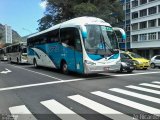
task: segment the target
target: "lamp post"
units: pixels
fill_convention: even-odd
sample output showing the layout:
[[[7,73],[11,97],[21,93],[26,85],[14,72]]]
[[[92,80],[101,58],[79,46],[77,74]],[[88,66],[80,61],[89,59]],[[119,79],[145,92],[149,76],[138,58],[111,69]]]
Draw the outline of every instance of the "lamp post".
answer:
[[[126,0],[125,1],[125,33],[126,31]],[[127,51],[127,37],[126,35],[125,46],[125,51]]]

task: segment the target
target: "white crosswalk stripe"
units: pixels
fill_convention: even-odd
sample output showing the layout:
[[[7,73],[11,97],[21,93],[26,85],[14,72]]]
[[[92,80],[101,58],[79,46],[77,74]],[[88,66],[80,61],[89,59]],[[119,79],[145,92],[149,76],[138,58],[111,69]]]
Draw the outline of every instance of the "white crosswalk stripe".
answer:
[[[37,120],[27,108],[25,105],[22,105],[18,106],[10,107],[9,110],[13,116],[13,119],[16,120]]]
[[[119,103],[123,105],[127,105],[126,106],[134,108],[145,112],[159,116],[160,114],[160,110],[156,108],[155,108],[142,104],[129,100],[128,100],[124,98],[119,97],[106,93],[100,91],[96,91],[94,92],[90,92],[93,94],[109,100]]]
[[[160,82],[156,81],[151,82],[153,83],[160,84]]]
[[[67,97],[75,101],[76,102],[77,102],[97,112],[101,114],[103,114],[103,115],[115,120],[133,120],[133,117],[131,117],[120,112],[108,107],[94,101],[84,97],[80,95],[72,95],[74,96],[69,96]]]
[[[85,119],[74,112],[60,103],[53,99],[51,100],[50,100],[39,102],[42,104],[46,107],[51,111],[57,115],[57,116],[63,120],[85,120]]]
[[[148,101],[155,102],[155,103],[159,103],[160,105],[160,99],[158,98],[153,97],[141,94],[134,92],[133,92],[126,90],[118,88],[111,88],[113,89],[109,89],[109,90],[119,93],[130,96],[134,97]]]
[[[132,85],[130,85],[125,87],[137,90],[151,93],[160,95],[160,91],[146,88]]]
[[[160,86],[158,85],[151,84],[147,83],[142,83],[138,85],[140,85],[150,87],[156,88],[160,88]]]

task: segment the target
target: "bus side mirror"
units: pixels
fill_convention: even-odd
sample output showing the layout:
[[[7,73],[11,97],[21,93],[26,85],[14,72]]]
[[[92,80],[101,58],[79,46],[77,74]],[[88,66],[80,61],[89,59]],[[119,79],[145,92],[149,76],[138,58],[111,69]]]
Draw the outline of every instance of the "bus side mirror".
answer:
[[[127,40],[126,39],[126,33],[122,28],[114,27],[113,28],[113,29],[118,37],[122,38],[123,41]],[[118,33],[118,34],[117,35],[117,33]]]

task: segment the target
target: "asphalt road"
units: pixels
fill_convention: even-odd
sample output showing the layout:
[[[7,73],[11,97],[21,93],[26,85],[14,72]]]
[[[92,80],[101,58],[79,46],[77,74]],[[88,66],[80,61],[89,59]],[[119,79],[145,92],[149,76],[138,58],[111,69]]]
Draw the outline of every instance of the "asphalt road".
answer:
[[[131,74],[123,73],[108,73],[98,74],[87,76],[78,75],[72,72],[70,75],[63,75],[57,70],[46,68],[41,67],[37,69],[30,65],[25,65],[9,64],[6,62],[0,62],[0,112],[1,114],[0,119],[5,120],[11,119],[20,120],[63,120],[108,120],[112,119],[117,120],[133,120],[133,116],[136,119],[147,120],[145,119],[154,120],[160,120],[159,115],[160,117],[160,69],[136,70]]]

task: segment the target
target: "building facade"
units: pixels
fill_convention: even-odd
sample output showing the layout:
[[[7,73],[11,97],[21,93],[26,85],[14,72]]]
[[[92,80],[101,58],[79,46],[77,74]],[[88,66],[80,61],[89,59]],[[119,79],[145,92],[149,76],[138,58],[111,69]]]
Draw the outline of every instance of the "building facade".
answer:
[[[120,0],[121,4],[122,2],[124,14],[125,18],[123,22],[122,28],[126,31],[126,36],[127,34],[126,39],[126,41],[123,41],[119,40],[119,46],[121,49],[122,50],[130,50],[131,49],[130,44],[130,31],[131,33],[130,28],[131,24],[130,13],[131,12],[130,7],[130,0]]]
[[[12,31],[11,26],[5,25],[5,43],[12,43]]]
[[[131,30],[131,47],[134,52],[136,52],[142,56],[148,58],[150,58],[155,55],[160,54],[160,0],[132,0],[130,6],[131,4]]]

